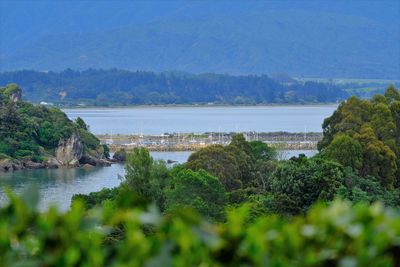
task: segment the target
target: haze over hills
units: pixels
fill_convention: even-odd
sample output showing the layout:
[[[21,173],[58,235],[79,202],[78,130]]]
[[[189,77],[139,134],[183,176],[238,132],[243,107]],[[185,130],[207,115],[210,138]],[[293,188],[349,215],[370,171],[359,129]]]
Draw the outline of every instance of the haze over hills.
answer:
[[[95,6],[87,2],[72,1],[54,5],[47,1],[38,3],[2,1],[1,38],[0,71],[26,69],[59,71],[68,68],[81,70],[89,68],[120,68],[130,70],[168,71],[175,70],[197,73],[210,72],[237,74],[269,74],[277,72],[286,72],[293,76],[313,77],[400,78],[400,5],[398,1],[353,1],[338,1],[328,5],[323,2],[307,1],[230,2],[226,1],[211,5],[204,2],[165,1],[153,2],[103,2]],[[13,17],[22,17],[17,23]]]

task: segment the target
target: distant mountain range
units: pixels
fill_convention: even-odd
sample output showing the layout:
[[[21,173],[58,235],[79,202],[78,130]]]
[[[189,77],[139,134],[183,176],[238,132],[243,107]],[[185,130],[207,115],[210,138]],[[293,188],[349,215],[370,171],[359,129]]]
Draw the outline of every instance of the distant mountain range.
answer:
[[[217,4],[212,2],[172,1],[145,2],[129,1],[112,3],[101,1],[95,5],[89,1],[84,2],[74,1],[57,3],[44,1],[21,4],[6,1],[1,4],[2,10],[0,70],[34,69],[42,71],[49,70],[58,71],[70,68],[81,70],[89,68],[119,68],[133,70],[169,71],[173,70],[197,73],[212,72],[235,74],[271,74],[277,72],[286,72],[293,76],[311,77],[374,78],[400,79],[400,5],[398,1],[325,1],[222,1]]]

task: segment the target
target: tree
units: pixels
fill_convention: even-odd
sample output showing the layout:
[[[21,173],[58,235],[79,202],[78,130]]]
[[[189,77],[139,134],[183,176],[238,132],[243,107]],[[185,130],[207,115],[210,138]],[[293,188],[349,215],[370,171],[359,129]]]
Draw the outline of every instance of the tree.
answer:
[[[325,119],[322,126],[323,130],[323,139],[319,142],[318,147],[319,150],[322,150],[331,143],[335,135],[339,133],[348,134],[346,135],[352,136],[360,130],[363,124],[369,120],[371,113],[372,105],[369,101],[365,100],[361,100],[354,96],[341,103],[335,112],[329,117]]]
[[[345,166],[351,167],[353,169],[358,171],[361,168],[363,159],[363,150],[361,144],[356,140],[345,134],[337,134],[333,140],[324,151],[327,158],[335,161]]]
[[[77,117],[77,120],[76,118],[75,122],[78,126],[80,128],[85,130],[89,130],[89,127],[88,126],[81,117]]]
[[[235,157],[230,153],[226,151],[224,147],[220,145],[212,145],[191,154],[188,160],[185,164],[185,167],[192,170],[197,171],[202,169],[219,178],[221,182],[225,187],[229,191],[240,188],[242,184],[240,180],[240,176],[241,174],[240,169]]]
[[[243,186],[247,186],[251,184],[251,183],[254,179],[254,160],[251,155],[251,154],[246,153],[245,150],[241,150],[240,147],[238,147],[234,145],[229,145],[225,147],[225,151],[229,153],[231,156],[235,158],[235,162],[236,162],[239,168],[238,178],[240,182]]]
[[[393,84],[391,84],[387,89],[385,92],[384,96],[388,99],[390,103],[394,101],[400,101],[400,95],[399,91],[395,88]]]
[[[376,135],[378,139],[384,142],[389,145],[393,143],[395,140],[396,125],[395,125],[390,108],[387,104],[381,103],[377,103],[379,104],[374,105],[370,119],[370,124]]]
[[[395,207],[400,205],[400,190],[391,190],[383,186],[380,180],[372,176],[368,177],[368,179],[361,177],[351,169],[347,168],[345,171],[345,179],[344,186],[340,188],[338,194],[341,198],[350,200],[354,203],[361,202],[373,203],[372,202],[380,201],[384,203],[389,206]]]
[[[259,160],[267,161],[276,159],[277,153],[275,149],[269,146],[265,143],[261,141],[250,141],[249,144],[251,149],[251,153],[253,157],[256,161]]]
[[[396,156],[392,150],[386,144],[379,140],[377,138],[372,128],[368,124],[364,125],[359,134],[355,135],[355,139],[361,143],[363,147],[363,163],[360,172],[362,176],[366,177],[369,175],[379,177],[383,185],[390,188],[394,186],[395,178],[395,174],[397,170]]]
[[[344,177],[342,166],[337,163],[316,157],[309,159],[304,156],[303,156],[281,163],[273,174],[270,179],[270,197],[268,203],[270,209],[274,212],[286,214],[295,214],[306,211],[316,200],[328,201],[332,200],[343,183]]]
[[[0,111],[0,135],[5,136],[9,136],[14,134],[20,129],[18,129],[21,125],[22,122],[21,117],[17,110],[16,104],[10,101],[8,101],[5,105]]]
[[[400,95],[394,86],[390,86],[386,91],[384,95],[376,95],[370,100],[361,100],[356,97],[352,97],[340,104],[338,108],[331,117],[325,119],[323,126],[323,132],[324,136],[318,147],[327,157],[342,163],[346,166],[350,166],[358,170],[361,176],[367,179],[372,176],[378,179],[385,187],[389,188],[400,185],[400,172],[397,170],[400,163],[400,103],[399,101]],[[361,145],[362,149],[362,162],[361,167],[359,158],[358,145],[349,138],[353,139]],[[346,135],[348,138],[339,140],[334,138],[340,135]]]
[[[178,170],[180,171],[175,172],[171,180],[171,182],[166,191],[166,204],[167,210],[171,211],[178,208],[185,207],[191,207],[197,210],[201,214],[207,218],[214,220],[222,220],[225,206],[227,202],[226,192],[224,187],[216,177],[203,170],[197,171],[182,169]]]
[[[250,146],[249,142],[247,142],[243,134],[234,134],[231,139],[231,141],[229,145],[231,147],[233,146],[237,148],[241,151],[242,151],[248,155],[251,156],[252,154],[251,146]]]
[[[129,154],[128,154],[125,168],[126,172],[125,179],[123,185],[128,187],[132,191],[142,198],[156,202],[162,210],[164,203],[164,195],[162,190],[165,185],[169,175],[168,170],[164,162],[160,161],[154,161],[146,148],[136,148]]]

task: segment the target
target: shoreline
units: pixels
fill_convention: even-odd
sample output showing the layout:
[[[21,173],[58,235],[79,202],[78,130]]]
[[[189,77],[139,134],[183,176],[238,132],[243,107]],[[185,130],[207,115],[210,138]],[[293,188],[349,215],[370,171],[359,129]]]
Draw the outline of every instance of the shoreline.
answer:
[[[26,162],[15,159],[8,158],[6,163],[0,161],[0,179],[2,173],[6,173],[18,171],[31,170],[38,170],[61,169],[85,169],[97,167],[108,167],[116,163],[121,163],[113,159],[103,160],[101,164],[94,165],[87,163],[81,163],[78,165],[57,165],[46,163],[38,163],[30,161],[26,161]]]
[[[96,135],[102,144],[108,145],[111,151],[127,150],[128,151],[138,147],[142,147],[146,148],[150,151],[196,151],[211,145],[228,145],[235,133],[219,132],[207,132],[205,133],[173,133],[157,135],[128,134],[128,135],[121,134],[113,135],[108,134]],[[299,133],[277,132],[246,132],[245,137],[247,141],[261,141],[278,150],[316,150],[318,142],[322,140],[323,134],[313,132]]]
[[[96,166],[94,165],[86,166],[89,164],[82,164],[78,166],[65,166],[53,167],[49,166],[35,167],[28,167],[26,166],[22,168],[17,169],[13,169],[5,171],[0,169],[0,179],[2,178],[1,175],[4,174],[18,172],[37,170],[57,170],[80,169],[84,169],[88,170],[94,168],[106,168],[110,167],[115,164],[125,164],[125,161],[122,161],[114,159],[109,159],[108,162],[110,164],[104,165],[100,165]],[[178,152],[176,153],[183,152],[190,152],[192,153],[198,150],[148,150],[151,152],[158,152],[163,153]],[[300,148],[296,149],[289,149],[281,148],[276,151],[284,153],[288,151],[318,151],[315,149],[304,149]],[[174,163],[176,161],[172,160],[171,159],[171,163]],[[164,160],[167,162],[168,164],[168,160]],[[279,161],[281,160],[283,159],[279,159]],[[129,148],[128,151],[130,151]]]
[[[92,105],[84,106],[69,106],[65,107],[57,105],[53,105],[63,110],[74,110],[97,109],[103,110],[112,109],[142,109],[147,108],[145,109],[158,108],[214,108],[212,107],[219,108],[242,108],[261,107],[259,108],[266,107],[309,107],[332,106],[338,106],[340,102],[330,102],[328,103],[282,103],[260,104],[253,104],[255,105],[247,104],[243,105],[227,104],[171,104],[149,105],[131,105],[123,106],[125,105],[105,106],[90,106]]]

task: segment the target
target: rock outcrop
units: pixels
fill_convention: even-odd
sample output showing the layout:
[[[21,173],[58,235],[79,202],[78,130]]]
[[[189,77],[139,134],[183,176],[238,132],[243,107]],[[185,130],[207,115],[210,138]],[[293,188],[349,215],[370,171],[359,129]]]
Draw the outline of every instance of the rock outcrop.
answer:
[[[22,100],[22,91],[20,87],[16,84],[8,84],[6,87],[2,88],[0,88],[0,93],[1,93],[13,102],[17,102]]]
[[[86,165],[88,164],[94,166],[109,166],[112,164],[108,160],[96,157],[89,155],[83,155],[81,159],[80,160],[80,164]]]
[[[12,163],[10,159],[3,159],[1,160],[0,161],[0,170],[3,171],[8,171],[13,170],[12,167]]]
[[[83,155],[83,146],[81,142],[80,138],[78,134],[74,133],[70,138],[60,140],[58,146],[55,150],[55,157],[58,162],[63,166],[68,166],[75,167],[79,166],[79,162]]]
[[[125,162],[127,157],[127,153],[125,149],[121,149],[121,150],[116,151],[113,156],[113,161],[118,162]]]
[[[45,163],[48,169],[49,168],[58,168],[62,166],[62,164],[54,157],[49,157],[47,161]]]
[[[30,160],[23,160],[21,161],[20,161],[24,169],[39,169],[44,168],[47,166],[45,165],[47,164],[43,163],[34,162]]]
[[[19,89],[12,92],[11,93],[9,96],[10,100],[14,102],[17,102],[22,100],[22,93],[21,89],[17,88]]]
[[[25,168],[23,163],[22,163],[18,161],[13,159],[6,158],[4,159],[0,159],[0,172],[13,171],[23,169]]]

